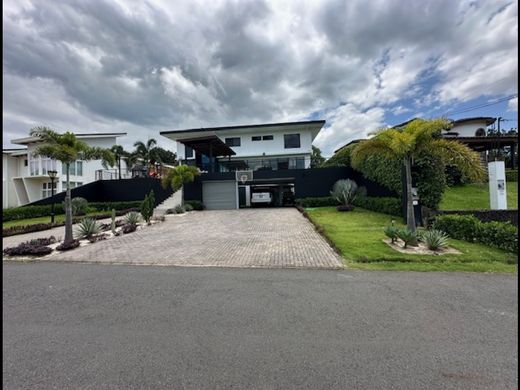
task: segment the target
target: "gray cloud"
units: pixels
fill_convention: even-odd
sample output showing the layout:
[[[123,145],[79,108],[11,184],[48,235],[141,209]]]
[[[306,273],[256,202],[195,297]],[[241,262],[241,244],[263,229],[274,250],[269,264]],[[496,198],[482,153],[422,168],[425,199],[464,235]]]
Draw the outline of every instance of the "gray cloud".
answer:
[[[4,139],[5,146],[14,135],[23,137],[32,125],[41,124],[79,131],[128,131],[129,137],[122,141],[128,145],[138,139],[154,136],[165,146],[172,147],[157,131],[175,128],[305,119],[315,112],[323,112],[330,126],[315,140],[327,156],[338,146],[385,124],[385,113],[404,113],[471,100],[482,95],[504,95],[517,85],[517,4],[501,0],[493,2],[437,0],[425,1],[327,1],[321,2],[231,1],[201,2],[70,0],[48,2],[8,0],[4,4]],[[416,101],[412,106],[403,106],[403,99]]]

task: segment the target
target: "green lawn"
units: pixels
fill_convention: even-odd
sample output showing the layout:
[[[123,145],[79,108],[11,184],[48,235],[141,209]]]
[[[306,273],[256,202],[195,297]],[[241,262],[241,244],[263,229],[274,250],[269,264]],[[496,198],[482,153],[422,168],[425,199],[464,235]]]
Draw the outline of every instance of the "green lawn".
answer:
[[[334,207],[325,207],[323,208],[307,209],[307,213],[314,222],[323,228],[326,236],[334,243],[341,253],[347,266],[351,268],[366,269],[394,270],[439,271],[513,272],[517,272],[517,264],[509,264],[516,261],[516,254],[478,244],[474,244],[457,240],[450,240],[450,245],[463,253],[456,256],[452,254],[442,255],[416,255],[404,254],[396,251],[381,241],[386,238],[383,230],[385,226],[391,223],[392,218],[396,219],[396,224],[401,225],[399,218],[358,208],[351,212],[338,212]]]
[[[447,188],[443,196],[440,206],[440,210],[457,210],[480,209],[489,209],[489,187],[488,183],[480,183],[478,184],[471,184]],[[518,182],[506,182],[508,209],[518,209]]]
[[[46,216],[42,217],[33,218],[3,222],[3,229],[14,226],[30,225],[42,223],[51,223],[51,216]],[[65,221],[65,214],[55,215],[55,222],[57,223]],[[99,215],[109,213],[106,211],[95,211],[97,212],[88,213],[87,216]]]

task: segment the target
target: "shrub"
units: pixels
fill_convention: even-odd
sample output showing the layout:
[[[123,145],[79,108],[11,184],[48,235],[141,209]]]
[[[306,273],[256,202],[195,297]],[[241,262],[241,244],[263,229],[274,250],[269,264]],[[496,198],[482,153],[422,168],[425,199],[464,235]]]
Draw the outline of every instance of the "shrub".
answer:
[[[341,204],[344,205],[351,205],[355,198],[357,193],[358,187],[355,181],[348,179],[340,180],[336,181],[331,192],[331,196]]]
[[[384,232],[387,237],[390,238],[392,243],[396,243],[395,242],[399,236],[398,237],[399,229],[399,228],[395,226],[392,223],[392,225],[385,227]]]
[[[422,232],[422,237],[427,247],[431,250],[436,251],[447,246],[449,237],[443,232],[439,230],[433,229]]]
[[[65,251],[70,250],[76,248],[80,246],[80,241],[76,239],[73,240],[67,243],[64,242],[55,248],[59,251]]]
[[[400,216],[402,213],[402,209],[401,200],[397,198],[387,197],[378,197],[358,196],[354,201],[354,205],[358,207],[373,211],[387,214],[396,216]]]
[[[124,216],[123,220],[125,224],[126,225],[130,224],[135,226],[136,225],[141,221],[141,215],[137,212],[129,212]]]
[[[47,230],[51,228],[64,225],[64,223],[57,223],[53,224],[49,223],[42,223],[38,224],[26,225],[18,226],[14,226],[7,228],[3,229],[2,236],[5,237],[16,235]]]
[[[349,204],[347,205],[340,205],[336,207],[337,211],[341,212],[345,212],[354,210],[355,207],[353,205]]]
[[[505,170],[506,182],[518,182],[518,170],[507,169]]]
[[[51,205],[43,205],[39,206],[26,206],[4,209],[3,211],[2,218],[3,222],[24,219],[42,217],[51,215]],[[62,204],[57,203],[59,204],[55,204],[55,214],[63,214],[64,210]]]
[[[203,206],[202,202],[201,202],[197,200],[188,200],[190,201],[185,201],[185,206],[189,205],[194,208],[192,209],[198,211],[203,210]]]
[[[413,232],[407,228],[402,228],[404,229],[398,229],[397,235],[399,239],[401,239],[404,243],[404,248],[407,248],[407,246],[414,246],[417,242],[417,234]]]
[[[185,213],[186,210],[185,209],[182,205],[177,205],[174,209],[176,214],[181,214]]]
[[[93,236],[99,234],[101,231],[101,227],[99,223],[94,219],[90,218],[86,218],[81,220],[76,228],[75,235],[77,239],[85,238],[89,239]]]
[[[436,210],[442,198],[446,185],[446,180],[445,167],[443,162],[440,158],[431,156],[424,156],[415,160],[412,175],[414,180],[417,184],[418,195],[420,200],[420,204],[429,208]]]
[[[52,249],[46,245],[33,244],[29,242],[24,242],[15,247],[12,247],[4,249],[3,253],[7,255],[14,256],[21,256],[25,255],[38,256],[43,256],[51,253]]]
[[[433,225],[434,229],[445,231],[450,237],[471,242],[476,242],[513,252],[518,252],[518,229],[508,222],[482,222],[475,217],[470,215],[440,215],[435,218]]]
[[[188,212],[193,210],[193,206],[189,204],[185,204],[184,207],[185,211],[187,211]]]
[[[28,242],[29,244],[34,245],[42,246],[53,244],[57,242],[55,236],[51,236],[46,238],[41,238],[33,239]]]
[[[335,206],[340,205],[338,201],[332,197],[307,197],[309,198],[304,198],[296,199],[296,204],[304,208],[317,207],[322,207]]]
[[[137,228],[136,224],[130,223],[124,224],[121,230],[123,234],[127,234],[133,232],[135,232]]]
[[[150,208],[150,204],[148,195],[146,195],[140,207],[140,212],[142,216],[146,223],[149,223],[152,215],[153,210],[151,209]]]
[[[71,203],[72,213],[75,216],[84,215],[87,213],[88,205],[88,201],[84,198],[80,197],[76,197],[71,199]]]

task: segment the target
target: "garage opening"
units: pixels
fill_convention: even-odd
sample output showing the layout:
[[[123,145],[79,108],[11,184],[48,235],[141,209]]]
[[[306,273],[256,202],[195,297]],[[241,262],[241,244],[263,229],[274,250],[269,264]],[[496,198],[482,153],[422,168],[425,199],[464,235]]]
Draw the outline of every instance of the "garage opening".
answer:
[[[237,182],[233,180],[228,180],[226,181],[207,181],[202,183],[202,189],[203,203],[206,209],[212,210],[238,209],[237,188]]]
[[[239,208],[254,207],[275,207],[294,206],[295,202],[294,189],[294,183],[250,183],[252,184],[239,185]]]

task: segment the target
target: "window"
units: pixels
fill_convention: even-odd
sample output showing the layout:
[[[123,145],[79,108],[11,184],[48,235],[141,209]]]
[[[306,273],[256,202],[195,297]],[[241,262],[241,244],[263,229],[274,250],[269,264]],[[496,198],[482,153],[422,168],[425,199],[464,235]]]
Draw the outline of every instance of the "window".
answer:
[[[284,137],[284,145],[285,149],[292,148],[300,148],[300,134],[285,134]]]
[[[83,174],[83,161],[76,161],[76,175],[78,176],[82,176]]]
[[[48,171],[51,171],[56,170],[56,161],[48,158],[43,158],[42,160],[41,158],[42,166],[42,174],[44,175],[48,174]]]
[[[225,138],[225,141],[226,145],[230,146],[234,146],[238,147],[241,146],[241,142],[240,137],[231,137],[229,138]]]
[[[478,137],[483,137],[487,134],[486,133],[484,128],[480,128],[476,130],[475,136]]]
[[[24,161],[24,166],[28,167],[26,166],[28,166],[28,161],[26,158]]]
[[[252,136],[252,141],[261,141],[262,139],[262,137],[260,136]]]
[[[265,141],[273,140],[273,135],[266,135],[261,138]]]
[[[78,182],[70,181],[69,184],[71,189],[83,184],[82,182]],[[66,191],[67,188],[66,181],[62,181],[62,191]]]
[[[42,184],[42,198],[46,198],[52,196],[52,189],[51,182],[45,182],[43,183]]]
[[[76,185],[76,187],[81,186],[84,184],[81,182],[77,182]]]
[[[83,161],[74,161],[70,163],[69,170],[69,174],[71,175],[78,176],[82,176],[83,174]],[[62,174],[66,176],[66,164],[62,162]]]
[[[185,158],[193,158],[193,149],[191,147],[185,146]]]

